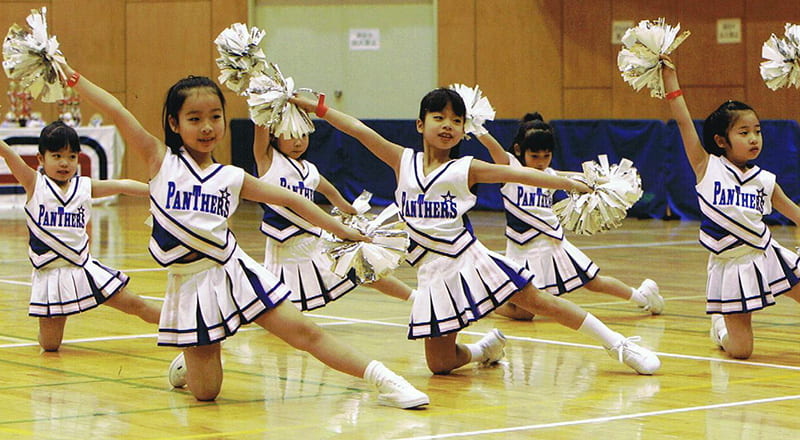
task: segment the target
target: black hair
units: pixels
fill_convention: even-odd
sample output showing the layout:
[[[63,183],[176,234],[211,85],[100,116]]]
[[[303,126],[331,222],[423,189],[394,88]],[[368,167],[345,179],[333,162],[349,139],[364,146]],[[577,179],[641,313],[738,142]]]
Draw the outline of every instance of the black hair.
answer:
[[[177,153],[184,144],[179,134],[173,131],[168,121],[171,116],[177,123],[180,109],[191,91],[201,88],[207,88],[217,95],[221,102],[224,118],[225,104],[225,98],[220,88],[214,81],[207,77],[203,76],[189,76],[178,81],[168,90],[164,105],[162,112],[163,125],[165,138],[165,143],[173,153]]]
[[[758,119],[758,116],[754,109],[748,105],[739,101],[729,100],[722,104],[704,120],[702,143],[705,150],[710,154],[718,156],[724,156],[724,149],[718,146],[715,140],[716,135],[723,137],[726,141],[730,142],[728,132],[741,115],[742,111],[752,111]]]
[[[554,134],[550,125],[544,121],[542,115],[537,112],[532,113],[527,113],[522,119],[516,135],[513,140],[509,150],[521,163],[525,163],[524,158],[526,151],[546,151],[553,152],[556,146]],[[519,153],[518,155],[513,145],[519,145]]]
[[[444,87],[440,87],[429,92],[421,99],[418,119],[424,121],[427,114],[431,112],[441,112],[449,103],[453,111],[456,115],[466,119],[466,106],[461,96],[455,90]],[[459,152],[460,142],[449,151],[449,158],[457,158],[460,154]]]
[[[39,153],[43,155],[48,151],[53,152],[58,152],[67,146],[71,152],[78,153],[81,151],[80,139],[75,129],[65,124],[61,121],[56,121],[43,128],[40,134],[38,146]]]

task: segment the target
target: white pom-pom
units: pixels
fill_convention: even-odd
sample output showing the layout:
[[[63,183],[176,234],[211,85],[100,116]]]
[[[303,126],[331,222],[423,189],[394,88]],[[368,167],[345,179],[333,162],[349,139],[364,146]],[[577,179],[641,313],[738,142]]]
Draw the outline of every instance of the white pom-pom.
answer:
[[[291,77],[285,78],[276,64],[268,63],[269,69],[256,76],[252,77],[246,93],[249,97],[248,101],[250,116],[255,124],[268,127],[273,136],[288,138],[299,138],[314,131],[314,124],[307,113],[288,100],[298,91],[294,89],[294,82]]]
[[[636,26],[627,30],[621,39],[623,46],[618,55],[617,63],[623,79],[637,91],[645,87],[649,88],[652,97],[663,98],[665,93],[661,69],[663,63],[659,55],[670,55],[690,34],[689,30],[679,34],[680,24],[674,27],[665,24],[663,17],[653,22],[646,20],[642,21]]]
[[[473,89],[463,84],[453,84],[448,87],[457,92],[462,98],[465,104],[467,113],[466,116],[465,133],[480,136],[488,132],[484,127],[484,123],[489,120],[494,120],[495,116],[495,111],[492,107],[487,97],[483,96],[477,84]]]
[[[583,174],[579,180],[594,188],[594,192],[586,193],[570,193],[569,197],[553,205],[553,210],[559,218],[564,228],[581,235],[590,235],[619,227],[626,215],[628,209],[640,199],[643,193],[641,186],[641,180],[636,169],[630,160],[624,159],[617,165],[609,165],[607,155],[599,155],[598,162],[590,161],[582,163]]]
[[[11,26],[3,43],[3,67],[6,74],[10,79],[18,81],[22,89],[31,93],[34,98],[41,97],[42,102],[55,102],[64,98],[64,87],[61,80],[67,80],[62,67],[66,62],[59,48],[59,44],[55,36],[47,37],[46,7],[40,10],[32,10],[26,21],[31,29],[27,30],[15,24]]]
[[[261,73],[266,69],[267,63],[264,53],[259,45],[266,32],[254,26],[248,30],[247,25],[240,23],[235,23],[221,32],[214,41],[220,56],[215,60],[220,70],[219,81],[233,91],[240,94],[244,94],[250,82],[250,78]]]
[[[785,39],[780,39],[774,34],[762,45],[762,57],[768,60],[762,62],[759,67],[761,76],[768,88],[775,90],[784,87],[791,87],[800,88],[800,26],[787,23],[785,27]]]

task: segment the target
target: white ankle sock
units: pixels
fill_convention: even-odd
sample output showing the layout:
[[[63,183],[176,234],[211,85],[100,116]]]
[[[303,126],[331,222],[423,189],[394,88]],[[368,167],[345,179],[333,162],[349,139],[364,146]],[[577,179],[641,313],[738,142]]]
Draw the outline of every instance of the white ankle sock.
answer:
[[[592,338],[602,343],[607,348],[612,346],[624,338],[622,335],[612,330],[601,321],[595,317],[591,313],[587,313],[586,317],[581,325],[578,329],[579,332]]]
[[[376,360],[372,360],[368,365],[365,370],[363,379],[368,383],[372,385],[377,386],[379,381],[377,380],[382,377],[390,370],[386,367],[380,362]]]
[[[637,289],[636,288],[632,288],[632,294],[629,300],[631,302],[639,306],[643,306],[647,305],[647,300],[643,294]]]
[[[480,362],[484,361],[483,356],[483,351],[481,347],[477,344],[463,344],[468,350],[471,355],[471,358],[469,362]]]
[[[412,289],[412,290],[407,300],[407,302],[413,303],[414,302],[416,297],[419,293],[417,289]]]

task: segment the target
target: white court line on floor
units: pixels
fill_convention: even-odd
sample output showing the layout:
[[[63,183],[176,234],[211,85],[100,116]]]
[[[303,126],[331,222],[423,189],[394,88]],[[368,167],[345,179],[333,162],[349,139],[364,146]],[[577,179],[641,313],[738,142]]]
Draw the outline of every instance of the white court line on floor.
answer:
[[[587,249],[608,249],[631,248],[660,247],[678,245],[691,245],[698,244],[698,240],[674,241],[656,242],[648,243],[626,244],[616,244],[602,245],[588,246],[590,245],[583,246],[579,246],[580,250]],[[697,250],[701,250],[707,253],[707,251],[699,245]]]
[[[587,419],[512,427],[453,433],[402,438],[397,440],[426,440],[462,437],[474,437],[480,435],[484,435],[539,430],[562,427],[611,422],[639,418],[650,417],[690,412],[711,410],[769,403],[800,399],[800,395],[787,396],[707,405],[637,413]]]

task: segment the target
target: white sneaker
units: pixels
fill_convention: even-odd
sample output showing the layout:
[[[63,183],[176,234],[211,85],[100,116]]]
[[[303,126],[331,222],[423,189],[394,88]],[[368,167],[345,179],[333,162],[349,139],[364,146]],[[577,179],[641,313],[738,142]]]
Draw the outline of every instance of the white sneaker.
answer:
[[[658,315],[662,313],[664,308],[665,303],[663,298],[659,293],[659,288],[655,281],[649,279],[645,279],[637,290],[640,292],[647,301],[647,305],[640,306],[643,310],[648,311],[653,315]]]
[[[402,377],[390,371],[377,379],[377,387],[379,392],[378,403],[382,405],[405,409],[415,408],[426,405],[430,403],[429,397],[424,393],[418,390]]]
[[[720,338],[720,327],[725,328],[725,323],[723,315],[719,314],[711,314],[711,326],[709,331],[709,335],[711,340],[714,344],[720,348],[723,348],[722,342]]]
[[[169,367],[168,374],[168,378],[169,382],[173,387],[178,388],[184,387],[186,384],[186,366],[183,351],[179,355],[174,358]]]
[[[494,364],[501,360],[505,355],[504,348],[506,344],[506,338],[500,330],[496,329],[493,329],[482,337],[483,338],[476,343],[482,350],[481,364],[486,365]]]
[[[635,343],[642,338],[635,336],[623,339],[613,346],[605,349],[609,356],[627,365],[633,369],[638,373],[644,375],[651,375],[657,371],[661,365],[659,358],[653,352],[646,348],[642,347]]]

